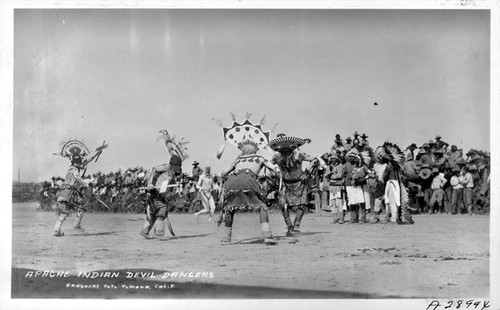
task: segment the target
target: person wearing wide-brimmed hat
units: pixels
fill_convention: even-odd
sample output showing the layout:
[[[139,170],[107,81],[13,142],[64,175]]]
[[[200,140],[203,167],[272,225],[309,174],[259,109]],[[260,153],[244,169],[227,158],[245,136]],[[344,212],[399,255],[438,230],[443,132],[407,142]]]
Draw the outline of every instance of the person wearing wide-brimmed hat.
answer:
[[[405,160],[403,164],[403,172],[407,181],[412,181],[414,182],[419,179],[419,175],[418,174],[420,169],[414,157],[413,158],[413,153],[409,150],[408,149],[405,153]]]
[[[458,165],[457,163],[460,158],[462,158],[462,154],[461,153],[458,149],[456,145],[452,145],[450,150],[447,155],[448,157],[448,162],[451,168],[452,169],[456,167],[458,167]]]
[[[432,194],[430,201],[430,207],[429,214],[438,213],[443,213],[444,197],[444,191],[443,187],[447,182],[446,178],[444,177],[444,173],[439,170],[441,169],[434,167],[432,171],[434,176],[431,184]],[[439,208],[434,213],[434,207],[437,202]]]
[[[433,167],[435,162],[435,158],[431,147],[427,143],[422,146],[422,152],[419,152],[418,156],[417,156],[421,163],[423,164],[427,164],[431,167]]]
[[[194,182],[197,183],[199,179],[199,178],[203,173],[203,169],[199,167],[199,163],[196,161],[195,160],[192,164],[193,168],[192,169],[192,177]]]
[[[450,180],[450,184],[452,188],[451,210],[451,214],[456,214],[461,211],[460,210],[459,204],[464,201],[463,200],[463,186],[461,183],[461,179],[463,179],[463,176],[459,175],[461,174],[461,169],[457,166],[456,166],[452,168],[452,176]]]
[[[435,140],[436,140],[435,143],[434,148],[437,149],[442,149],[446,150],[448,148],[449,144],[446,142],[442,140],[440,135],[436,135]]]
[[[446,152],[442,149],[434,149],[433,153],[434,157],[434,167],[436,167],[441,170],[443,170],[446,162],[448,162],[447,161],[444,155],[445,153]]]
[[[369,146],[368,136],[364,133],[360,136],[361,138],[361,145],[364,146]]]
[[[478,186],[478,191],[477,195],[478,197],[479,195],[478,200],[484,200],[489,196],[490,180],[490,179],[489,157],[479,159],[477,163],[478,173],[479,177],[478,178],[479,183]]]
[[[418,149],[417,145],[414,143],[411,144],[407,147],[405,151],[406,151],[411,155],[410,160],[415,160],[416,158],[415,150]]]
[[[415,143],[412,143],[408,146],[407,146],[406,150],[412,150],[412,151],[419,148],[417,146]]]
[[[432,150],[433,149],[436,147],[436,143],[431,139],[425,144],[429,147],[428,148]]]
[[[351,137],[347,137],[345,140],[344,147],[344,152],[348,152],[353,146],[352,140],[353,141]]]
[[[420,184],[421,190],[423,194],[423,200],[425,204],[421,205],[421,213],[425,213],[429,212],[430,206],[430,201],[432,194],[431,184],[433,179],[432,166],[426,163],[421,163],[419,170]]]
[[[464,176],[461,182],[462,186],[464,187],[463,191],[464,201],[465,206],[469,215],[473,215],[474,213],[472,202],[472,195],[473,189],[475,184],[474,183],[473,177],[471,172],[478,169],[475,165],[466,165],[464,169],[465,171]]]
[[[278,165],[282,174],[282,188],[280,192],[279,204],[287,227],[287,236],[292,236],[294,232],[300,232],[300,227],[302,219],[307,209],[312,206],[311,201],[312,190],[311,175],[309,171],[311,164],[305,172],[301,167],[304,162],[316,163],[319,159],[306,154],[299,149],[303,144],[310,143],[310,140],[280,134],[278,137],[270,141],[268,147],[278,153],[273,157],[273,162]],[[290,209],[295,210],[296,214],[294,221],[291,221],[289,211]]]

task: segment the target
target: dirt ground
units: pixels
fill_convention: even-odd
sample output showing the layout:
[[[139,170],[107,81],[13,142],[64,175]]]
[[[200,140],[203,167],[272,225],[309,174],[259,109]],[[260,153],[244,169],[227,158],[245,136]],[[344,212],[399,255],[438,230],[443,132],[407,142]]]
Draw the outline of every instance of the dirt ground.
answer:
[[[195,298],[489,298],[489,215],[415,215],[415,225],[375,224],[332,224],[328,212],[318,215],[311,213],[303,217],[302,232],[293,237],[285,237],[284,223],[281,214],[275,212],[270,215],[271,230],[278,239],[278,245],[267,245],[262,242],[258,213],[237,214],[234,222],[233,245],[220,245],[223,228],[208,222],[205,214],[198,224],[192,214],[170,214],[170,220],[177,237],[172,237],[167,233],[162,239],[146,240],[138,234],[144,221],[141,214],[110,214],[86,213],[83,223],[88,235],[70,229],[75,215],[70,216],[63,227],[64,237],[52,237],[52,231],[56,218],[55,213],[35,211],[37,203],[13,204],[12,285],[12,298],[128,298],[174,298],[178,297]],[[95,278],[81,277],[79,272],[110,271],[120,275],[114,278],[101,274]],[[29,273],[31,271],[52,271],[52,275],[67,272],[68,277]]]

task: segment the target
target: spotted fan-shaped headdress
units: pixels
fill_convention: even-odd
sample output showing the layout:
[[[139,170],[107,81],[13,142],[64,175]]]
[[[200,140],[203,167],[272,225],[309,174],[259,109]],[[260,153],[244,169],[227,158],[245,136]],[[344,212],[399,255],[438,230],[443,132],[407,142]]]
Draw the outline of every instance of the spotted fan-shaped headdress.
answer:
[[[269,146],[272,150],[280,152],[281,151],[288,150],[292,151],[298,148],[307,143],[309,143],[312,141],[309,139],[304,139],[295,137],[287,136],[284,134],[278,134],[277,137],[269,142]]]
[[[61,148],[60,152],[53,155],[58,155],[69,159],[73,162],[81,163],[81,162],[86,156],[90,154],[88,147],[82,141],[75,139],[71,139],[61,143]]]
[[[222,129],[225,142],[224,144],[217,153],[217,158],[220,159],[225,148],[226,142],[241,150],[246,145],[252,145],[257,150],[265,147],[269,142],[269,138],[270,132],[262,130],[262,125],[264,121],[264,117],[259,124],[252,123],[249,119],[252,114],[247,113],[245,120],[241,123],[236,121],[236,116],[231,113],[233,120],[232,126],[227,127],[223,127],[221,122],[217,121],[218,124]]]
[[[374,155],[377,159],[381,159],[384,158],[395,165],[397,167],[402,168],[405,161],[405,156],[403,152],[399,147],[399,146],[393,143],[389,142],[384,142],[384,144],[376,149]]]

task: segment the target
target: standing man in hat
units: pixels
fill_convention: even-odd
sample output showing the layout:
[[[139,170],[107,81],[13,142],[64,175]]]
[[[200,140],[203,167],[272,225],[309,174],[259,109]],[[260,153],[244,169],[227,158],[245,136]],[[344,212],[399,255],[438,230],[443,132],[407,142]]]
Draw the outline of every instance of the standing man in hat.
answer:
[[[369,146],[369,141],[367,140],[368,136],[364,133],[361,136],[361,145],[364,146],[362,147]]]
[[[63,147],[58,155],[69,158],[71,162],[71,164],[67,172],[65,181],[62,186],[62,189],[58,192],[57,205],[56,209],[59,216],[55,224],[53,235],[59,237],[65,235],[61,231],[61,227],[66,219],[72,211],[76,211],[76,216],[73,228],[81,231],[85,231],[81,226],[83,216],[85,209],[81,207],[84,204],[82,191],[88,188],[86,184],[82,178],[86,171],[87,165],[95,159],[96,161],[104,149],[109,146],[105,143],[97,148],[94,153],[90,152],[83,142],[76,140],[72,140],[63,143]]]
[[[175,181],[176,177],[182,176],[182,162],[189,157],[184,146],[189,142],[183,142],[182,138],[178,143],[174,138],[170,136],[167,130],[161,130],[159,139],[163,139],[169,153],[170,159],[168,164],[163,164],[153,167],[146,176],[147,188],[146,208],[145,212],[146,216],[144,224],[139,234],[147,239],[153,239],[154,237],[150,235],[150,231],[154,226],[154,235],[160,237],[164,235],[165,229],[165,221],[168,225],[170,231],[173,236],[168,217],[168,208],[174,203],[176,194]]]
[[[431,184],[432,194],[430,201],[430,207],[429,214],[433,214],[434,205],[437,203],[438,204],[438,208],[435,213],[443,213],[444,191],[443,187],[447,182],[446,178],[444,177],[444,173],[439,170],[440,169],[435,167],[433,170],[434,177]]]
[[[452,168],[452,176],[450,180],[450,184],[452,188],[451,213],[452,214],[457,214],[457,212],[460,212],[459,204],[463,201],[463,186],[461,183],[461,179],[464,177],[461,177],[460,172],[461,174],[461,169],[457,166],[456,166]]]
[[[419,173],[421,190],[423,195],[423,199],[425,204],[425,206],[422,205],[422,209],[421,212],[424,213],[431,211],[430,200],[432,196],[432,191],[431,187],[433,178],[432,168],[429,164],[425,163],[423,163],[420,167]]]
[[[317,158],[310,156],[299,150],[299,147],[310,142],[310,140],[293,137],[289,137],[281,133],[277,138],[269,142],[269,147],[278,154],[274,156],[273,161],[279,168],[282,174],[282,186],[279,203],[287,228],[286,236],[292,236],[294,231],[299,233],[302,219],[305,213],[311,204],[312,187],[311,180],[310,166],[304,172],[301,165],[305,162],[316,162]],[[293,225],[290,218],[289,209],[294,209],[296,214]]]
[[[446,161],[447,161],[445,157],[444,158],[444,153],[445,153],[443,149],[434,149],[433,154],[435,159],[434,163],[434,167],[436,167],[442,171],[444,169]]]
[[[441,136],[440,135],[436,135],[435,140],[435,146],[434,144],[435,149],[444,149],[445,152],[449,145],[448,143],[441,140]]]
[[[457,162],[462,156],[461,152],[459,152],[456,145],[452,145],[451,148],[450,152],[448,154],[448,162],[451,168],[453,169],[458,166]]]
[[[199,166],[199,163],[196,161],[194,161],[192,165],[193,165],[192,174],[193,181],[196,183],[198,182],[200,176],[202,175],[203,171]]]
[[[415,160],[416,158],[415,150],[418,149],[417,145],[414,143],[411,144],[405,149],[411,154],[410,159],[411,160]],[[408,160],[408,157],[407,158]]]
[[[423,152],[419,152],[419,159],[422,164],[426,164],[430,166],[431,168],[434,167],[435,159],[434,155],[432,151],[433,149],[430,144],[426,143],[424,143],[423,147],[422,145]]]
[[[471,171],[477,170],[477,168],[473,165],[466,165],[464,169],[465,169],[465,173],[462,181],[461,182],[462,186],[464,187],[463,191],[464,201],[465,206],[469,215],[473,215],[474,213],[472,202],[472,195],[474,186],[474,182],[473,177]]]
[[[353,146],[352,140],[351,137],[347,137],[345,140],[344,148],[344,152],[348,152]]]
[[[361,151],[361,142],[359,136],[360,136],[358,132],[356,130],[353,135],[354,137],[352,143],[353,143],[353,147],[354,147],[359,151]]]
[[[427,144],[431,151],[436,147],[436,144],[431,138]]]

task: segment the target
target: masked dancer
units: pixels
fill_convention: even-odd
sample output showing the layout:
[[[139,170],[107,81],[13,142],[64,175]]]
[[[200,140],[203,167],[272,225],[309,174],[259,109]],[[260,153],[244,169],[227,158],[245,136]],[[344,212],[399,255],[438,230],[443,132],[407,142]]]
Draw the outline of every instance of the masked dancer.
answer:
[[[177,193],[177,189],[176,178],[182,176],[182,162],[188,158],[187,149],[184,145],[188,144],[182,138],[178,143],[175,138],[170,136],[167,130],[162,130],[158,139],[163,139],[169,153],[170,157],[169,163],[156,166],[151,169],[146,177],[147,186],[146,189],[146,218],[143,227],[140,232],[140,235],[147,239],[152,239],[155,237],[160,237],[164,235],[165,227],[166,223],[171,234],[175,236],[168,218],[168,208],[174,204]],[[151,236],[150,232],[154,226],[154,236]]]
[[[313,175],[312,168],[317,166],[319,159],[308,155],[301,151],[299,147],[312,141],[309,139],[303,139],[295,137],[290,137],[280,133],[276,139],[270,141],[269,146],[273,151],[277,152],[272,161],[277,164],[282,174],[282,187],[280,193],[280,205],[287,229],[286,236],[293,236],[293,232],[300,232],[300,225],[307,208],[311,207],[311,203],[312,187],[315,185],[310,182]],[[293,223],[291,222],[289,209],[296,210],[296,215]],[[302,168],[303,162],[307,162],[312,163],[305,172]]]
[[[57,237],[65,235],[61,231],[61,227],[66,219],[72,211],[76,211],[76,216],[73,228],[85,232],[81,225],[85,209],[82,207],[84,203],[84,197],[83,192],[87,187],[86,183],[82,179],[87,169],[87,165],[95,159],[97,161],[102,152],[108,145],[104,143],[91,153],[84,143],[78,140],[70,140],[62,144],[61,152],[56,154],[70,159],[71,163],[66,175],[62,188],[58,193],[56,208],[57,214],[59,215],[54,227],[53,235]]]
[[[220,158],[224,150],[226,143],[230,143],[242,152],[231,165],[230,167],[223,172],[221,176],[225,181],[223,185],[223,205],[225,216],[225,232],[221,244],[231,243],[233,222],[235,212],[241,210],[253,210],[259,212],[261,227],[265,243],[272,244],[276,243],[271,232],[269,222],[268,208],[265,199],[265,192],[258,181],[258,175],[263,167],[267,167],[270,171],[277,172],[276,168],[272,163],[262,156],[256,153],[261,149],[265,147],[269,141],[269,132],[263,131],[261,125],[264,119],[258,124],[254,124],[248,120],[250,116],[248,113],[245,121],[241,123],[236,122],[236,117],[232,114],[233,118],[232,126],[224,128],[219,120],[218,124],[222,127],[225,142],[221,149],[217,152],[217,158]]]

